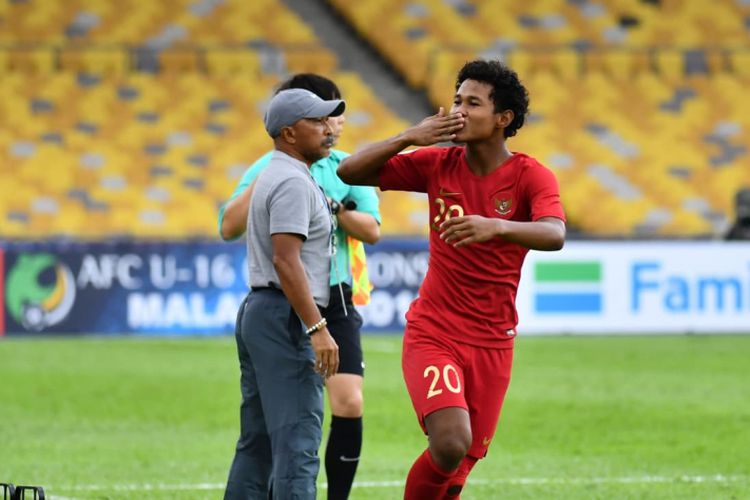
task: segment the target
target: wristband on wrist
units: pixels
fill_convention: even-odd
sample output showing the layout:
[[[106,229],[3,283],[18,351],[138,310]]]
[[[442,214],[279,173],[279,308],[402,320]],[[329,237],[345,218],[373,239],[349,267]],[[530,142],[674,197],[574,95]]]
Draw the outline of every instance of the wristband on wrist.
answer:
[[[335,200],[331,200],[330,205],[331,212],[333,215],[337,215],[341,208],[341,204]]]
[[[307,329],[305,332],[309,337],[327,325],[327,320],[323,317],[322,319]]]

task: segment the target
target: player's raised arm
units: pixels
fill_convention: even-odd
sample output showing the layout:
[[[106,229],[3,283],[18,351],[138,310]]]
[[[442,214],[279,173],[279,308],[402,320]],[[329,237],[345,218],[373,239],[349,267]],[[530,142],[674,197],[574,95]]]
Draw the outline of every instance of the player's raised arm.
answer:
[[[437,114],[426,118],[420,123],[389,139],[368,146],[343,160],[337,171],[338,176],[345,182],[352,185],[378,185],[380,169],[387,160],[409,146],[426,146],[441,142],[450,141],[455,138],[455,132],[463,127],[464,117],[459,113],[446,114],[442,106]]]

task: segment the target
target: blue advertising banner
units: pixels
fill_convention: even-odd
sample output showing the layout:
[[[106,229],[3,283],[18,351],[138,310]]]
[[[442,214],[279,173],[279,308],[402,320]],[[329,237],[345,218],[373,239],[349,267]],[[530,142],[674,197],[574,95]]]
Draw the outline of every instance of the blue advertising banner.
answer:
[[[363,332],[402,333],[405,326],[405,314],[416,295],[427,272],[429,260],[428,240],[420,238],[412,239],[384,239],[374,246],[366,246],[368,272],[374,288],[371,294],[371,304],[357,308],[364,319]]]
[[[0,335],[22,335],[67,333],[88,334],[211,335],[233,333],[237,310],[247,291],[246,251],[243,243],[201,242],[145,243],[136,242],[92,243],[46,242],[42,243],[0,243]],[[523,334],[569,333],[719,333],[750,332],[750,243],[746,242],[569,242],[561,252],[529,252],[518,291],[519,332]],[[369,305],[358,308],[364,320],[363,332],[398,333],[404,331],[406,312],[427,273],[429,255],[426,239],[382,239],[377,245],[366,247],[369,275],[374,287]]]
[[[5,244],[3,259],[4,275],[4,331],[9,334],[53,333],[220,334],[232,331],[238,307],[247,290],[244,246],[210,242],[204,243],[131,243],[93,244],[49,242],[50,243]]]
[[[229,244],[218,242],[171,242],[159,243],[125,242],[107,243],[41,242],[37,243],[5,243],[0,250],[0,301],[5,305],[0,320],[0,334],[20,335],[68,333],[83,334],[214,335],[233,333],[237,310],[247,291],[246,247],[241,243]],[[361,308],[365,331],[403,332],[404,315],[426,272],[428,259],[427,242],[419,239],[385,241],[367,249],[370,277],[375,287],[370,305]]]

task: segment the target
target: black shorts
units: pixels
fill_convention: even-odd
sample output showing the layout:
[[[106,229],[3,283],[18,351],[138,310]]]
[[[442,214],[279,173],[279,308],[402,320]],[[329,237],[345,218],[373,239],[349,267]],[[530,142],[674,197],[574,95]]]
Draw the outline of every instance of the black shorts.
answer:
[[[362,319],[352,302],[352,294],[351,285],[342,284],[346,308],[348,315],[344,316],[344,310],[338,285],[331,287],[329,305],[322,311],[327,323],[327,328],[339,347],[339,353],[340,363],[338,372],[363,376],[364,372],[364,363],[360,337],[360,329],[362,325]]]

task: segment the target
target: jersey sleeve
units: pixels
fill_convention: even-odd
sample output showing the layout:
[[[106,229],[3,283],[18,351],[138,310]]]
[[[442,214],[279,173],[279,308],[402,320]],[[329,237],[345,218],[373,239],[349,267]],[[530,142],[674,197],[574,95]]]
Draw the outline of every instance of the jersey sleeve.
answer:
[[[254,162],[244,173],[235,189],[227,201],[220,207],[218,217],[218,228],[220,236],[223,222],[226,207],[229,203],[240,195],[243,191],[249,187],[251,183],[255,180],[261,171],[266,168],[270,161],[273,154],[273,151],[267,153]]]
[[[529,200],[531,220],[534,221],[544,217],[555,217],[565,221],[565,216],[562,204],[560,198],[559,186],[556,178],[553,172],[540,164],[536,163],[529,167],[524,177],[524,189]]]
[[[269,221],[270,234],[288,233],[301,235],[305,240],[308,236],[310,216],[312,211],[313,202],[310,191],[310,182],[300,178],[293,177],[285,180],[277,185],[270,194],[268,199]]]
[[[437,147],[428,147],[415,150],[399,153],[388,160],[380,170],[379,186],[383,190],[394,190],[418,192],[427,192],[428,180],[437,163]]]

